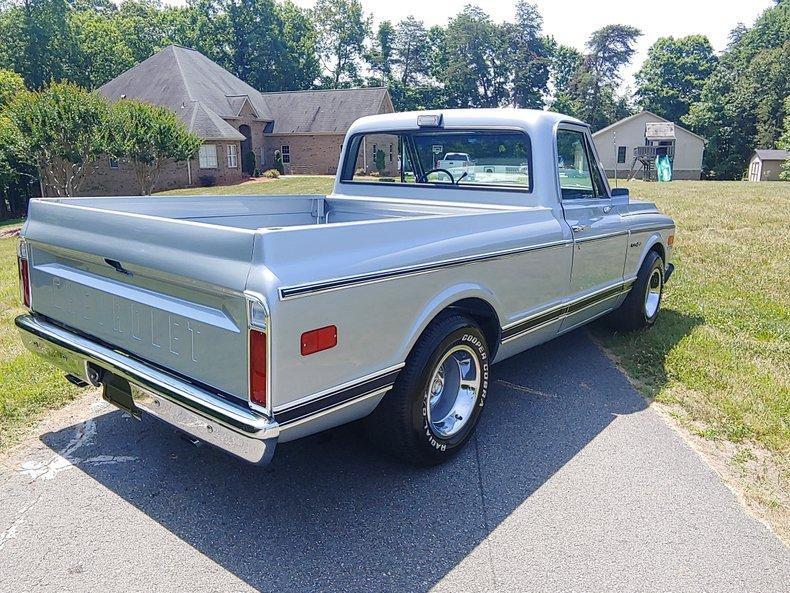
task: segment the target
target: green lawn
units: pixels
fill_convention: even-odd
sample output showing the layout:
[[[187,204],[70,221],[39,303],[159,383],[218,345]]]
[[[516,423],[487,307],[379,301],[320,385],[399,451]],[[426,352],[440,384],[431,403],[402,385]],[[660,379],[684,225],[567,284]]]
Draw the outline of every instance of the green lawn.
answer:
[[[1,238],[0,243],[0,450],[14,442],[21,431],[39,418],[44,411],[61,405],[75,396],[78,390],[64,379],[62,373],[31,354],[22,346],[13,323],[14,317],[23,312],[19,304],[18,275],[16,260],[17,238]],[[9,224],[0,226],[0,232],[13,225]]]
[[[790,183],[700,182],[674,182],[670,184],[630,183],[631,195],[651,199],[678,222],[674,258],[676,271],[667,287],[661,316],[652,330],[630,335],[614,335],[598,326],[597,334],[649,397],[670,405],[680,419],[705,437],[740,442],[754,442],[786,459],[790,451],[790,262],[788,218]]]
[[[674,261],[677,267],[666,293],[663,313],[653,330],[630,335],[615,335],[599,325],[593,331],[649,397],[670,405],[681,420],[707,438],[754,443],[786,460],[790,450],[790,274],[788,208],[790,201],[790,183],[690,182],[654,184],[630,183],[633,196],[654,200],[678,222]],[[23,351],[11,322],[18,309],[15,239],[0,239],[0,302],[2,306],[2,329],[0,333],[0,446],[11,441],[20,428],[36,419],[41,412],[73,397],[76,390],[60,378],[60,373]],[[170,193],[236,194],[329,193],[333,180],[327,176],[289,176],[277,180]]]
[[[279,194],[327,194],[331,192],[335,177],[330,176],[306,175],[292,175],[273,180],[258,180],[230,186],[220,186],[160,192],[165,195],[256,195]]]

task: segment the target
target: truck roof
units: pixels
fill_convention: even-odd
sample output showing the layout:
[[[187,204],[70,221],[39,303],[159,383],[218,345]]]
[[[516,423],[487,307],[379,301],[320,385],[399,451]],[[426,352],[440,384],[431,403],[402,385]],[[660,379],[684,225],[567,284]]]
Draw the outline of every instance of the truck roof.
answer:
[[[442,114],[442,128],[505,126],[544,131],[551,129],[559,122],[569,122],[582,125],[587,125],[578,119],[559,113],[541,110],[508,108],[451,109],[405,112],[368,116],[359,119],[349,128],[348,135],[381,131],[417,130],[417,116],[422,115]]]

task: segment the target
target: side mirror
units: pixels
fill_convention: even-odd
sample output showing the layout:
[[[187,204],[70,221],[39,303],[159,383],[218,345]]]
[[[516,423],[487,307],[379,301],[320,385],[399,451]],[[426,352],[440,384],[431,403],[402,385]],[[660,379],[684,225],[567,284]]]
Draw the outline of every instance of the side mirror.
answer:
[[[629,202],[629,192],[628,188],[611,188],[611,195],[613,204],[626,206]]]

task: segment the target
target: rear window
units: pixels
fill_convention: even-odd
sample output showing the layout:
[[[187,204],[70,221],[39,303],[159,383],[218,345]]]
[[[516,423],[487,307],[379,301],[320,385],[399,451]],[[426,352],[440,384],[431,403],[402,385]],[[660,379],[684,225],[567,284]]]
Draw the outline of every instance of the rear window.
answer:
[[[350,140],[341,181],[348,182],[411,184],[417,185],[463,188],[505,188],[532,191],[532,156],[529,136],[519,131],[479,130],[457,131],[432,130],[356,135]]]

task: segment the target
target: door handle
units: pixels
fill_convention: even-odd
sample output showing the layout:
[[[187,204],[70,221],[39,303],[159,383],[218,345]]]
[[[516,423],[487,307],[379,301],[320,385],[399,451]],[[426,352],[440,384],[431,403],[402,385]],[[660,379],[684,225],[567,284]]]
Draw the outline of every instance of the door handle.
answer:
[[[612,209],[612,206],[608,205],[609,206],[603,206],[602,210],[605,214],[609,213]]]
[[[589,225],[585,225],[581,224],[583,225],[574,225],[571,227],[574,233],[577,233],[582,232],[588,229],[589,229]]]

